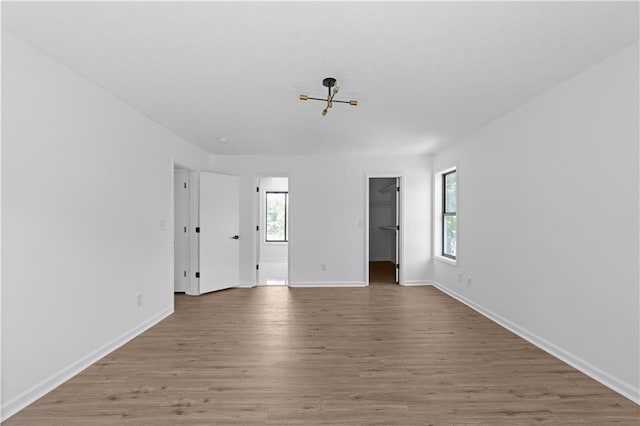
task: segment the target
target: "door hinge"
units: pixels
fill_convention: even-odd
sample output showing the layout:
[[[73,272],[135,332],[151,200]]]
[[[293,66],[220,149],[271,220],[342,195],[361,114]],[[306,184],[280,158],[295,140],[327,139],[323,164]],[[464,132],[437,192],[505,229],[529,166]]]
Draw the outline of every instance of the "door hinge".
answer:
[[[188,188],[187,187],[187,183],[185,181],[184,183],[184,189]]]
[[[398,224],[396,227],[396,230],[400,231],[398,230],[400,230],[400,226]]]
[[[259,231],[259,226],[256,226],[256,231]]]
[[[256,192],[259,192],[259,187],[256,187]]]
[[[257,263],[256,268],[256,270],[259,270],[259,266]]]
[[[196,272],[195,275],[196,278],[200,278],[200,273],[198,272]]]
[[[186,226],[182,227],[184,228],[184,233],[188,232],[187,231],[187,227]]]
[[[400,187],[399,186],[396,188],[397,192],[400,192]]]
[[[196,233],[200,233],[200,227],[196,227],[195,230]]]
[[[184,271],[184,275],[182,276],[186,277],[187,275],[187,271]]]
[[[400,265],[398,264],[400,263],[396,264],[396,269],[399,269]]]

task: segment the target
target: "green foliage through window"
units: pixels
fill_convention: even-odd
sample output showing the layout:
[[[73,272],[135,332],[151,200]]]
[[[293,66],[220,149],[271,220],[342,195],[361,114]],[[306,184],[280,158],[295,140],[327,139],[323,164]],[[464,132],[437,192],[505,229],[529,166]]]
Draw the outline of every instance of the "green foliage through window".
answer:
[[[442,250],[442,255],[450,258],[455,259],[457,252],[456,248],[457,240],[457,173],[454,169],[453,171],[443,174],[443,208],[442,217],[443,221]]]
[[[287,229],[287,216],[288,212],[287,210],[288,192],[266,192],[266,242],[285,242],[288,240]]]

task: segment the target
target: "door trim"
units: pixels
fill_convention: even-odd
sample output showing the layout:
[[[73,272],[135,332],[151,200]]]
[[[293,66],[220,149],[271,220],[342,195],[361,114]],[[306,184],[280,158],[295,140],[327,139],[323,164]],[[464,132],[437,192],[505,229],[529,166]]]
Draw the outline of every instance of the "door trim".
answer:
[[[198,284],[193,277],[194,256],[197,260],[198,255],[197,248],[197,241],[192,231],[194,220],[194,214],[197,214],[197,203],[194,208],[193,188],[194,186],[193,174],[196,172],[194,168],[187,164],[171,158],[171,207],[169,220],[171,233],[171,259],[170,272],[171,294],[174,294],[175,255],[174,251],[175,247],[174,243],[175,239],[174,214],[175,199],[174,195],[175,179],[175,170],[179,169],[187,171],[187,183],[188,187],[187,196],[187,225],[188,229],[187,256],[187,279],[185,295],[197,295],[197,287],[193,287]]]
[[[190,185],[189,178],[189,170],[182,168],[175,167],[174,170],[173,212],[174,224],[172,236],[173,246],[174,291],[175,292],[182,292],[186,293],[189,287],[189,279],[188,277],[190,261],[189,231],[190,227],[190,218],[189,214],[190,208],[190,204],[189,189]],[[183,255],[184,267],[184,277],[178,278],[182,273],[178,269],[176,261],[179,254]],[[175,223],[176,213],[176,209],[180,209],[184,219],[177,224]],[[183,250],[176,250],[178,239],[184,242]],[[177,196],[180,191],[185,191],[181,194],[181,202]],[[181,289],[177,289],[176,284],[179,280]],[[187,185],[182,189],[181,181]],[[186,228],[181,231],[182,225]],[[176,204],[180,202],[180,207]]]
[[[397,219],[400,229],[398,233],[398,259],[395,261],[400,265],[398,277],[398,285],[404,285],[404,273],[406,264],[404,255],[405,251],[404,243],[405,241],[404,235],[405,225],[405,198],[404,193],[406,185],[406,179],[404,173],[367,173],[365,176],[365,207],[364,205],[365,214],[364,229],[365,239],[364,273],[366,286],[369,286],[369,211],[369,201],[370,179],[375,178],[397,178],[400,189],[399,197],[397,200],[399,214]]]
[[[292,220],[295,216],[291,207],[295,205],[292,201],[292,178],[291,174],[285,173],[262,173],[253,175],[251,181],[253,183],[252,190],[252,205],[254,214],[253,219],[253,224],[252,229],[255,230],[257,226],[261,226],[261,216],[260,191],[254,191],[253,188],[259,187],[261,178],[288,178],[288,201],[289,221],[287,249],[287,287],[291,287],[292,255],[293,252],[292,247],[294,237],[292,237]],[[254,231],[252,243],[252,263],[254,269],[250,286],[255,287],[259,285],[258,276],[258,271],[254,265],[258,265],[259,257],[260,232]]]

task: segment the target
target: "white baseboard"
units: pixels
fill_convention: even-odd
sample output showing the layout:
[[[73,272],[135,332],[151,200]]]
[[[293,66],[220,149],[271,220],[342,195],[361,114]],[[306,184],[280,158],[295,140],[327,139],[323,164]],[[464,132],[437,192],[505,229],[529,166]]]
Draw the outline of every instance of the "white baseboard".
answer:
[[[522,338],[555,357],[637,404],[640,405],[640,389],[636,388],[629,384],[613,376],[575,355],[570,353],[554,344],[482,306],[470,300],[440,283],[433,282],[434,286],[445,293]]]
[[[0,421],[4,421],[46,394],[81,372],[102,358],[125,344],[156,324],[174,312],[173,305],[144,322],[92,352],[82,357],[57,373],[54,374],[35,385],[3,404],[0,410]]]
[[[406,280],[400,285],[407,286],[432,286],[434,282],[429,281],[415,280]]]
[[[242,282],[233,288],[252,288],[256,286],[256,285],[250,282]]]
[[[318,281],[316,282],[293,282],[289,283],[289,287],[365,287],[368,285],[363,281]]]

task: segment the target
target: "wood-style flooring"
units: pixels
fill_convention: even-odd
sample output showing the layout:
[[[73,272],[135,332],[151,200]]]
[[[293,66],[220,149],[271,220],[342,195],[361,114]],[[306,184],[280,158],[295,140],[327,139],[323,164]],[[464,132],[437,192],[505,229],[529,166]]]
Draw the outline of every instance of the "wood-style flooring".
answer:
[[[363,288],[309,288],[267,287],[228,290],[198,297],[176,295],[176,313],[6,421],[6,425],[233,425],[458,425],[462,424],[505,425],[551,424],[556,425],[639,425],[640,407],[518,337],[432,287],[405,287],[388,285]]]
[[[393,285],[397,285],[395,277],[395,265],[393,262],[385,261],[369,261],[369,285],[385,285],[389,284]]]

